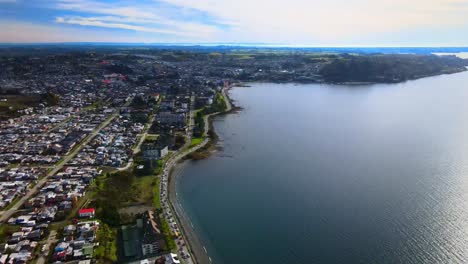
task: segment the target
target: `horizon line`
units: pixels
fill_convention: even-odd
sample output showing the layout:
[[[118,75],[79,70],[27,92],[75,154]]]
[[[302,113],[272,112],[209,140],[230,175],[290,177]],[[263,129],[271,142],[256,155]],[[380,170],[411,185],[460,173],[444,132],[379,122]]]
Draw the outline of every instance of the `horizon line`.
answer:
[[[46,45],[71,45],[75,44],[86,45],[120,45],[163,46],[196,46],[213,47],[217,46],[246,47],[284,48],[468,48],[468,45],[415,45],[338,45],[318,45],[296,44],[271,43],[255,42],[202,42],[106,42],[102,41],[88,42],[69,42],[66,41],[62,42],[0,42],[0,46],[4,46],[8,45],[17,46]]]

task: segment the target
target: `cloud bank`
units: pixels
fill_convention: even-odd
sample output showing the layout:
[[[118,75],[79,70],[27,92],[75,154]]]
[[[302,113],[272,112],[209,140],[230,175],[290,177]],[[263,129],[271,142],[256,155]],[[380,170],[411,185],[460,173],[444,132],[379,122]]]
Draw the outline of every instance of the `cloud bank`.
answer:
[[[468,0],[329,0],[325,1],[313,0],[290,0],[286,1],[272,0],[160,0],[131,1],[125,0],[83,0],[56,0],[48,1],[36,0],[28,1],[0,0],[0,15],[7,17],[2,24],[10,24],[0,32],[0,41],[21,40],[28,39],[19,32],[30,26],[26,32],[37,30],[58,32],[62,29],[87,31],[89,36],[81,36],[88,42],[93,32],[104,33],[125,43],[131,40],[165,42],[253,42],[313,45],[384,45],[388,46],[403,45],[468,45],[468,18]],[[36,24],[35,17],[47,17],[47,20]],[[25,16],[30,10],[39,10],[31,16]],[[15,14],[24,15],[25,19]]]

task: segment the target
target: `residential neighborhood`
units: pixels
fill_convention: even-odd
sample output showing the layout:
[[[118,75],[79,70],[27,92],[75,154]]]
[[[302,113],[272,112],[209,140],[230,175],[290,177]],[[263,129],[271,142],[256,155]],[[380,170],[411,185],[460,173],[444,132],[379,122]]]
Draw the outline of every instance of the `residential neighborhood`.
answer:
[[[102,263],[146,261],[150,263],[193,263],[190,251],[171,209],[165,200],[163,205],[154,202],[165,196],[166,188],[160,189],[161,175],[165,162],[180,149],[185,149],[194,145],[193,132],[199,128],[193,119],[195,110],[211,106],[226,79],[217,77],[196,77],[185,70],[150,56],[135,56],[129,57],[111,54],[92,52],[67,56],[51,54],[37,58],[0,58],[0,65],[7,70],[0,73],[0,105],[12,105],[0,110],[0,254],[0,263],[47,263],[59,262],[82,263]],[[153,183],[138,188],[155,188],[154,192],[137,194],[143,198],[128,197],[139,202],[120,201],[117,206],[107,197],[115,177],[125,178],[122,173],[130,174],[132,186],[141,181]],[[105,204],[110,204],[123,213],[110,212]],[[26,75],[17,73],[18,67],[25,67]],[[123,186],[123,193],[134,189]]]

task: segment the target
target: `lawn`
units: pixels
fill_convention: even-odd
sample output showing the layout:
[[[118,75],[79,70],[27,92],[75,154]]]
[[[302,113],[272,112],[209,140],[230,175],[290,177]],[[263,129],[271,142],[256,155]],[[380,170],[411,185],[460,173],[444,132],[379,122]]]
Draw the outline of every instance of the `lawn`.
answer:
[[[157,140],[159,136],[158,134],[147,134],[145,140],[147,142],[153,142]]]
[[[158,176],[155,180],[155,185],[153,187],[153,205],[154,205],[156,209],[161,209],[160,196],[160,179]]]
[[[149,175],[147,176],[140,176],[135,179],[131,189],[133,193],[134,197],[137,202],[148,203],[152,201],[153,199],[153,190],[157,184],[155,175]]]
[[[192,138],[191,142],[189,147],[192,148],[190,147],[194,147],[200,144],[204,141],[204,138]]]

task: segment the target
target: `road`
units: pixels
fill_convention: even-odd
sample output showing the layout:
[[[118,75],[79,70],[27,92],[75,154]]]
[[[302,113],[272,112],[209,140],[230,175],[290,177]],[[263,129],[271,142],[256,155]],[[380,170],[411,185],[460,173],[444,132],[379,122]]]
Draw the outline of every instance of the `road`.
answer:
[[[118,116],[120,111],[116,110],[113,114],[102,123],[89,134],[80,144],[73,148],[71,152],[63,157],[54,167],[46,176],[38,181],[36,185],[32,188],[13,206],[8,210],[4,211],[0,217],[0,223],[7,221],[15,212],[41,188],[42,188],[49,179],[51,177],[61,170],[64,166],[80,152],[82,148],[88,144],[102,129],[108,125]],[[131,101],[130,99],[126,105]]]
[[[57,238],[56,240],[57,232],[54,230],[52,230],[49,235],[47,239],[44,244],[48,249],[45,253],[45,255],[42,251],[41,254],[36,263],[37,264],[42,264],[46,263],[47,254],[49,253],[52,245],[58,242]]]
[[[136,155],[141,150],[141,146],[143,143],[145,139],[148,134],[148,132],[155,119],[155,116],[157,115],[153,115],[148,122],[144,132],[141,136],[138,143],[137,144],[133,149],[132,152],[133,155]],[[117,168],[118,171],[123,171],[127,170],[133,166],[133,158],[130,158],[126,165],[123,167]]]
[[[187,255],[187,252],[191,252],[190,257],[184,260],[184,263],[190,264],[195,263],[205,264],[212,263],[212,261],[206,248],[201,242],[195,233],[193,225],[190,220],[186,215],[181,205],[178,201],[175,189],[175,180],[170,178],[172,169],[187,155],[204,147],[210,140],[207,136],[202,143],[189,149],[183,148],[181,152],[176,154],[164,164],[163,174],[161,178],[161,202],[163,210],[163,213],[170,225],[173,232],[179,231],[181,233],[183,242],[178,247],[178,253],[181,255]],[[226,88],[221,90],[226,102],[226,112],[231,110],[232,106],[226,94]],[[214,113],[204,117],[205,119],[205,125],[204,129],[206,134],[209,128],[209,117],[219,114],[220,113]],[[192,133],[188,133],[189,139]]]

